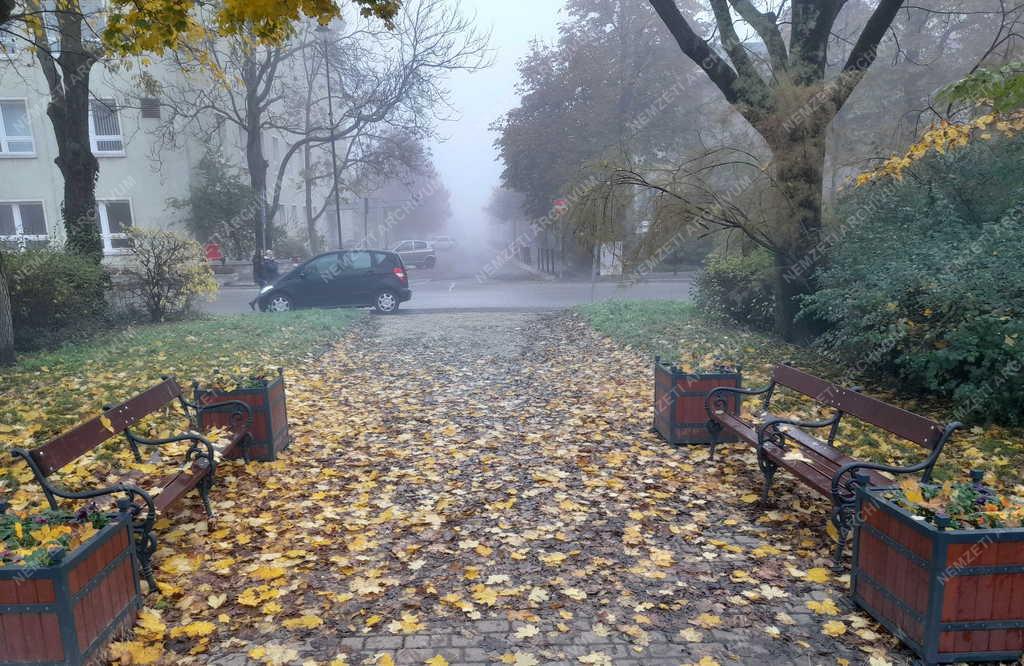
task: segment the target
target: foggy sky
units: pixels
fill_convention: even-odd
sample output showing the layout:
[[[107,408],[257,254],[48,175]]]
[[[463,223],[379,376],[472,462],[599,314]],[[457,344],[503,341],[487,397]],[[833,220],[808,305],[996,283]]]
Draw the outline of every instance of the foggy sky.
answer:
[[[491,45],[495,62],[491,68],[475,73],[457,72],[449,78],[448,86],[451,91],[452,112],[458,119],[441,125],[439,129],[446,141],[435,143],[432,147],[435,162],[444,182],[451,192],[453,216],[448,226],[453,234],[464,236],[483,227],[484,215],[481,209],[486,205],[492,188],[498,184],[502,168],[493,145],[496,134],[488,131],[488,126],[506,111],[518,105],[518,97],[514,90],[517,79],[516,62],[526,54],[530,40],[536,37],[549,42],[556,37],[563,0],[461,0],[462,11],[468,17],[476,16],[476,22],[481,31],[492,30]]]

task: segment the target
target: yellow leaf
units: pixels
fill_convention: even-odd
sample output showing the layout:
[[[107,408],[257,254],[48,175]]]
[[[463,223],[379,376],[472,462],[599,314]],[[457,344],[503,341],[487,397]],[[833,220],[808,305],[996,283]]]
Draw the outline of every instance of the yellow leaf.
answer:
[[[448,666],[449,662],[441,655],[436,655],[429,659],[424,662],[428,666]]]
[[[528,624],[519,627],[515,633],[515,638],[523,639],[535,636],[540,632],[536,625]]]
[[[830,578],[830,574],[828,569],[818,567],[810,569],[806,572],[805,580],[815,583],[824,583],[828,582]]]
[[[110,658],[126,666],[131,665],[138,665],[142,666],[157,663],[163,655],[163,649],[161,644],[146,646],[136,641],[112,642],[109,647],[109,654]]]
[[[163,639],[166,629],[166,625],[163,621],[159,612],[153,609],[147,608],[143,608],[140,612],[136,625],[135,636],[147,642],[157,642]]]
[[[705,629],[711,629],[721,625],[721,620],[719,616],[707,613],[702,613],[689,622]]]
[[[924,504],[925,500],[922,493],[920,483],[917,479],[911,478],[905,478],[900,481],[900,486],[908,501],[917,504]]]
[[[704,636],[699,630],[689,627],[679,631],[679,636],[684,640],[688,642],[699,642],[703,641]]]
[[[311,629],[316,628],[324,624],[324,621],[318,616],[306,614],[296,618],[288,619],[283,622],[284,626],[289,629]]]
[[[836,620],[830,620],[832,621],[825,622],[823,626],[823,633],[829,636],[838,636],[844,634],[846,631],[846,627],[843,622]]]
[[[204,621],[197,621],[183,626],[175,627],[171,632],[171,638],[177,638],[182,636],[186,636],[190,638],[204,637],[213,634],[216,630],[216,626],[212,622]]]
[[[207,602],[211,608],[216,609],[220,608],[225,602],[227,598],[227,594],[222,594],[218,595],[209,595],[207,598]]]
[[[831,599],[826,599],[820,602],[815,600],[807,601],[806,604],[807,608],[808,608],[816,613],[824,615],[830,615],[834,616],[839,614],[839,610],[835,604]]]
[[[386,653],[381,653],[377,658],[376,666],[395,666],[394,660],[390,655]]]
[[[285,569],[279,567],[264,565],[249,573],[249,576],[261,580],[269,581],[281,577],[285,574]]]
[[[110,419],[104,414],[99,417],[99,421],[103,427],[111,433],[116,434],[116,430],[114,428]]]

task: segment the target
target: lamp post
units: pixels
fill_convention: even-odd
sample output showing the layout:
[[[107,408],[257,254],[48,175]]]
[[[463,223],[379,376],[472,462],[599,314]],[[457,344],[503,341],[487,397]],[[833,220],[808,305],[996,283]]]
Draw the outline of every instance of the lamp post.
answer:
[[[340,202],[340,194],[338,184],[338,173],[336,143],[336,139],[334,135],[334,119],[331,74],[328,46],[331,40],[332,34],[328,26],[320,26],[316,29],[317,36],[323,47],[327,85],[329,121],[331,137],[330,141],[332,162],[332,185],[334,193],[335,212],[338,236],[338,249],[342,249],[343,245],[342,236],[342,224]]]

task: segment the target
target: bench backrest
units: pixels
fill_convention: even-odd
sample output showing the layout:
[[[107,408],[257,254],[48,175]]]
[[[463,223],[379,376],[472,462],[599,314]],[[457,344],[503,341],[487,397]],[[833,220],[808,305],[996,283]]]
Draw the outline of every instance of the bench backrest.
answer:
[[[818,402],[843,412],[930,450],[940,442],[945,429],[944,425],[855,391],[843,388],[787,365],[777,365],[773,372],[773,380],[777,385],[781,385],[812,398]]]
[[[79,425],[31,451],[32,458],[44,476],[48,476],[136,423],[140,420],[182,395],[182,389],[175,379],[170,378],[123,403],[107,410],[100,416]],[[106,425],[103,420],[109,420],[109,429]]]

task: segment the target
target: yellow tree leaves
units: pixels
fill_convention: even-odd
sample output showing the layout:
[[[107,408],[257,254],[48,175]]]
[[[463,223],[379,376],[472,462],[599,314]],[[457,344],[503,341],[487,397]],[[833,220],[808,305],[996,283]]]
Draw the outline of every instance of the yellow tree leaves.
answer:
[[[203,5],[195,0],[149,0],[145,2],[135,2],[131,0],[112,0],[107,32],[102,36],[109,48],[120,53],[162,52],[166,48],[175,48],[182,41],[194,40],[207,34],[212,26],[220,35],[251,35],[251,39],[264,43],[279,43],[290,34],[294,23],[304,16],[315,19],[324,25],[342,14],[341,0],[228,0],[217,5],[211,16],[199,16],[199,8]],[[388,22],[396,15],[400,5],[400,0],[351,0],[363,16],[375,16]]]
[[[973,140],[990,140],[997,135],[1012,137],[1024,130],[1024,112],[1013,112],[1004,114],[988,114],[966,123],[952,123],[944,121],[934,125],[925,132],[920,139],[903,154],[891,157],[878,169],[860,174],[856,181],[858,186],[886,177],[902,180],[904,171],[930,153],[942,154],[966,146]]]

